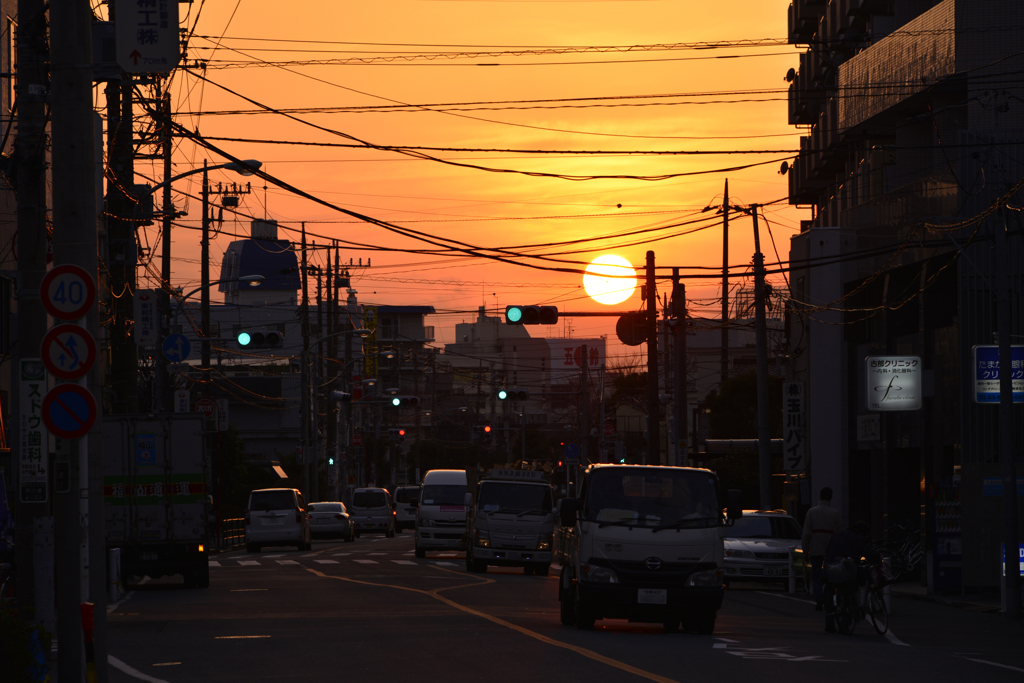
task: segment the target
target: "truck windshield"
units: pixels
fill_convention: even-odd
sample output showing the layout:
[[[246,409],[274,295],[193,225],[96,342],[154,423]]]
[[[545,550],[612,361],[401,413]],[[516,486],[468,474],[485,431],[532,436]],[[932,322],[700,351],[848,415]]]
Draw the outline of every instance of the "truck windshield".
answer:
[[[464,485],[426,485],[422,487],[421,498],[421,505],[432,505],[461,506],[465,505],[465,495],[468,488]]]
[[[420,491],[418,487],[413,488],[400,488],[396,490],[394,498],[395,502],[399,504],[408,504],[418,499]]]
[[[583,514],[587,520],[605,524],[660,527],[690,523],[703,524],[721,519],[714,477],[702,472],[641,469],[609,468],[593,472],[588,487]]]
[[[546,515],[552,508],[550,487],[544,485],[536,485],[507,482],[486,481],[481,483],[477,504],[477,509],[487,512],[502,510],[513,512],[534,511],[543,511]]]

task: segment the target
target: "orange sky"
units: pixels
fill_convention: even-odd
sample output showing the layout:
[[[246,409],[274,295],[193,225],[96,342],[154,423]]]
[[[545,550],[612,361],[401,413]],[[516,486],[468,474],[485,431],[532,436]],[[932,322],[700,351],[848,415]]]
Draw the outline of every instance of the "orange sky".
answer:
[[[182,26],[195,27],[189,57],[208,60],[207,78],[274,109],[458,103],[727,92],[717,96],[603,100],[599,103],[654,106],[529,108],[500,104],[489,110],[452,112],[296,113],[297,118],[377,144],[464,148],[629,151],[672,150],[789,150],[799,146],[795,130],[787,125],[784,74],[797,64],[797,49],[784,45],[708,50],[598,52],[382,62],[369,64],[218,67],[229,61],[281,61],[569,46],[618,46],[785,38],[788,0],[551,2],[409,1],[272,3],[267,0],[222,0],[192,7]],[[460,168],[386,151],[217,141],[237,157],[261,159],[269,173],[339,206],[434,235],[482,246],[516,246],[616,234],[685,220],[709,204],[720,203],[723,181],[728,175],[733,203],[769,203],[787,196],[787,184],[777,162],[745,170],[652,181],[624,179],[575,181]],[[475,259],[342,249],[343,261],[372,258],[373,268],[360,271],[353,281],[362,303],[434,305],[443,314],[434,318],[439,343],[453,342],[453,327],[483,303],[493,310],[512,303],[552,303],[564,310],[593,310],[601,305],[584,299],[581,277]],[[341,143],[349,141],[276,114],[213,114],[227,110],[254,109],[252,104],[180,71],[171,82],[178,122],[209,137]],[[578,175],[654,175],[708,170],[786,158],[786,153],[695,156],[567,156],[441,151],[434,156],[496,168]],[[242,210],[297,230],[303,220],[316,235],[390,247],[422,248],[426,245],[356,220],[258,181],[258,192],[243,198]],[[574,252],[559,257],[587,261],[602,253],[616,253],[641,266],[647,249],[655,249],[659,266],[721,266],[721,227],[715,227],[645,245],[614,248],[623,238],[543,252]],[[187,288],[198,281],[198,232],[180,228],[174,233],[174,284]],[[805,213],[782,202],[765,208],[781,256]],[[692,279],[686,285],[693,313],[717,315],[718,282]],[[730,238],[732,264],[749,263],[753,249],[749,218],[734,218]],[[175,154],[175,172],[225,161],[184,140]],[[614,318],[580,318],[570,321],[572,337],[614,336]],[[176,203],[190,211],[184,225],[199,225],[198,202],[176,194]],[[214,275],[231,236],[223,233],[213,241]],[[224,232],[247,233],[248,221],[225,220]],[[176,184],[174,189],[198,196],[197,177]],[[776,260],[762,222],[763,246],[768,263]],[[639,309],[639,292],[616,309]],[[231,173],[215,172],[213,181],[245,180]],[[563,324],[556,330],[535,330],[541,336],[566,334]],[[136,171],[147,176],[157,169],[142,161]],[[153,245],[158,235],[153,225],[145,236]],[[282,230],[282,237],[298,240],[296,231]],[[732,94],[769,88],[772,93]],[[718,59],[732,54],[765,56]]]

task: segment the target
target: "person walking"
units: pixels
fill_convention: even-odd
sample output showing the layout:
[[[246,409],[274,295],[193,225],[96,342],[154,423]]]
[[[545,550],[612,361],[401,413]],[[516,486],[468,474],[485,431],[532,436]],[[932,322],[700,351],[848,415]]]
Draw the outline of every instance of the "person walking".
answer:
[[[825,487],[820,490],[819,503],[807,512],[803,526],[802,541],[802,549],[811,566],[813,591],[816,602],[816,610],[821,611],[823,607],[822,566],[831,537],[842,528],[840,513],[830,505],[833,495],[831,487]]]

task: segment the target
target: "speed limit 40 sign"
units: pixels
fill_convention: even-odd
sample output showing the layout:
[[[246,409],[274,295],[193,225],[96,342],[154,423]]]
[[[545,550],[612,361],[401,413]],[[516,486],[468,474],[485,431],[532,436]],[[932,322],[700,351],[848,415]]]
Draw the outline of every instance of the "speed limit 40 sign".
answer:
[[[96,301],[96,287],[94,277],[81,267],[69,264],[55,267],[44,276],[40,289],[42,302],[48,313],[55,318],[62,320],[76,320],[84,316]]]

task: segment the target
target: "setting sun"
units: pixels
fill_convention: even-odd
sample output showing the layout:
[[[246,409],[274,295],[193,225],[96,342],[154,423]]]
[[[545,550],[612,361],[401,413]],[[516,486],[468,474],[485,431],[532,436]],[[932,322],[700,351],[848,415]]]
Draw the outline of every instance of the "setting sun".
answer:
[[[609,305],[623,302],[632,295],[637,283],[635,270],[627,260],[617,255],[604,255],[595,259],[586,269],[583,281],[587,294],[597,302]]]

